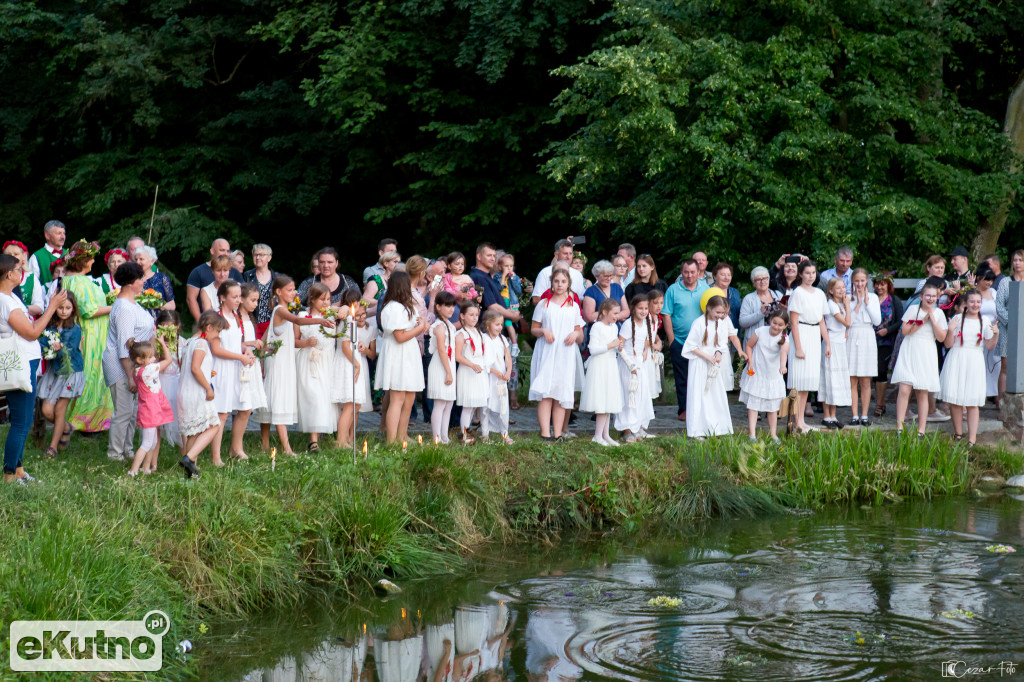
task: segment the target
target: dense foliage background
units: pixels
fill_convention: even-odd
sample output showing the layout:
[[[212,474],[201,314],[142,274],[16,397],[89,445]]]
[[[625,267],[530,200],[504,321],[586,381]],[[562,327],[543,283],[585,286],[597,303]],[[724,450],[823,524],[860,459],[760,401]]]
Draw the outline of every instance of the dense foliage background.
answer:
[[[98,237],[107,246],[148,230],[154,190],[160,185],[153,239],[170,274],[182,276],[215,235],[228,235],[238,246],[264,240],[275,247],[275,266],[298,273],[315,247],[329,243],[342,250],[343,270],[354,273],[372,260],[380,236],[396,236],[404,253],[436,254],[486,238],[516,251],[527,274],[548,258],[555,237],[586,230],[593,255],[605,254],[624,238],[657,255],[664,271],[695,245],[745,268],[793,249],[825,255],[842,242],[858,248],[858,263],[909,268],[932,251],[973,240],[984,226],[1004,250],[1020,247],[1019,159],[1003,129],[1009,100],[1024,66],[1019,37],[1024,26],[1024,4],[993,0],[627,0],[612,3],[581,0],[408,0],[395,2],[120,0],[0,2],[0,234],[40,244],[42,223],[55,216],[69,223],[69,238]]]

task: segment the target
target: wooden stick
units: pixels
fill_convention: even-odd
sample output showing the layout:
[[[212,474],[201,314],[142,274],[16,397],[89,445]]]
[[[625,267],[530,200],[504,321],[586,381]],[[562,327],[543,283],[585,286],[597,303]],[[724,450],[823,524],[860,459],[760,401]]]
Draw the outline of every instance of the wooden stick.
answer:
[[[151,216],[151,220],[149,228],[149,235],[147,240],[147,244],[151,246],[152,240],[152,235],[155,217],[155,212],[157,204],[157,200],[159,189],[159,185],[157,184],[155,189],[153,206]]]

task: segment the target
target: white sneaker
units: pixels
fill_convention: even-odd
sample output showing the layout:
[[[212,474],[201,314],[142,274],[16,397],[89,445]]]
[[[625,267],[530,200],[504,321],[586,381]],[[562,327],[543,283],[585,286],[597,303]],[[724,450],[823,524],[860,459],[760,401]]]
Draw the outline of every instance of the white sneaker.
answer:
[[[640,437],[644,439],[649,439],[656,438],[657,436],[648,432],[644,431],[646,430],[641,430],[639,434]]]
[[[572,439],[577,437],[577,435],[569,430],[565,430],[562,434],[562,437],[568,439]]]
[[[945,414],[938,410],[937,410],[931,414],[927,417],[927,422],[943,422],[948,421],[952,418],[949,415]]]
[[[612,447],[617,447],[621,446],[621,444],[613,439],[609,438],[603,442],[605,443],[605,444]]]
[[[592,442],[599,445],[603,447],[606,447],[610,444],[606,443],[603,439],[600,439],[596,437],[595,437],[591,439],[591,443]]]

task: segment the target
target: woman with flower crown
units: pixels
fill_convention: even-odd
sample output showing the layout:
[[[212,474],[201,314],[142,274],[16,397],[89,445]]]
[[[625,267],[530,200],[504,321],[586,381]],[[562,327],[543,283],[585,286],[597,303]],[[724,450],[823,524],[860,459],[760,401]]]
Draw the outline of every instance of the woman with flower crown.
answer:
[[[98,243],[81,240],[71,246],[66,253],[67,262],[66,275],[63,279],[63,287],[75,296],[78,303],[82,333],[81,349],[85,368],[85,386],[82,394],[72,403],[67,416],[68,423],[76,430],[86,432],[97,432],[109,429],[114,407],[111,393],[106,385],[103,373],[100,369],[102,357],[107,341],[110,306],[102,289],[90,276],[91,269],[100,249]]]

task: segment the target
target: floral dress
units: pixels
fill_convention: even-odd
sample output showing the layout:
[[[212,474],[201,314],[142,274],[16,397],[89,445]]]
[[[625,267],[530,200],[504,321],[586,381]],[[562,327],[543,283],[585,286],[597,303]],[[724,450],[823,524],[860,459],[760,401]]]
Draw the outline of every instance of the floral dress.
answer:
[[[86,370],[84,391],[69,408],[67,419],[74,430],[92,432],[108,430],[113,412],[113,404],[110,391],[106,385],[101,366],[103,353],[106,347],[109,317],[107,313],[97,315],[98,308],[107,306],[106,297],[101,289],[91,278],[84,275],[70,275],[63,278],[64,287],[75,296],[79,307],[83,335],[81,349]]]

